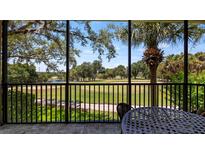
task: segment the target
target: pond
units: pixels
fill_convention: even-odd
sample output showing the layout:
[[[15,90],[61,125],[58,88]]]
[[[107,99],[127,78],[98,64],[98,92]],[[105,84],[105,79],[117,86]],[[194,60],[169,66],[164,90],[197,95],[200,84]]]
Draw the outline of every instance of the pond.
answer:
[[[63,80],[50,80],[46,83],[65,83],[65,81]]]

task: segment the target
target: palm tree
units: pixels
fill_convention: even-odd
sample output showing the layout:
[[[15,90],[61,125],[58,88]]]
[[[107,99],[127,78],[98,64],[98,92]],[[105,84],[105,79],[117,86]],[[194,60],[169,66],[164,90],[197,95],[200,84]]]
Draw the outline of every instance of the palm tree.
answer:
[[[159,65],[161,66],[159,71],[162,76],[166,79],[170,80],[173,75],[175,75],[181,71],[183,71],[184,66],[182,65],[184,65],[183,60],[183,54],[176,55],[172,54],[172,55],[167,56],[165,61],[164,61]]]
[[[150,81],[152,84],[157,82],[157,69],[159,65],[163,60],[163,55],[164,53],[162,49],[160,49],[160,44],[175,44],[179,41],[183,40],[183,24],[179,23],[163,22],[151,22],[137,21],[133,21],[132,24],[132,45],[135,47],[142,45],[146,48],[144,52],[143,59],[144,61],[148,66],[150,70]],[[189,28],[189,37],[194,43],[198,41],[201,37],[204,31],[198,26],[190,23]],[[119,28],[117,33],[117,37],[121,40],[125,42],[127,42],[127,28],[123,27],[125,28]],[[155,99],[156,93],[155,86],[153,86],[151,95],[152,99],[152,105],[156,105],[156,101]]]
[[[164,51],[160,48],[160,44],[175,44],[179,41],[183,39],[183,25],[179,23],[157,22],[147,22],[135,21],[137,22],[133,22],[132,27],[133,27],[132,40],[132,44],[135,46],[144,45],[145,49],[146,47],[143,57],[144,62],[147,64],[150,70],[150,83],[154,83],[158,82],[156,80],[157,74],[156,74],[159,64],[163,61],[164,57]]]

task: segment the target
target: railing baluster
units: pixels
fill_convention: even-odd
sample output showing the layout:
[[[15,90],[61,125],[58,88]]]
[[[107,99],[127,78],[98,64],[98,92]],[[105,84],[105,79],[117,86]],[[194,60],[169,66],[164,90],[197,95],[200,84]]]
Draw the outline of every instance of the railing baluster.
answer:
[[[121,85],[122,89],[122,101],[124,104],[124,85]]]
[[[164,102],[163,97],[163,85],[161,85],[161,107],[163,107],[163,100]]]
[[[31,108],[31,117],[30,115],[31,119],[31,123],[33,123],[33,96],[32,98],[33,94],[33,85],[31,84],[30,86],[31,90],[30,88],[31,94],[30,98],[31,96],[30,100],[32,101],[30,102]]]
[[[129,103],[129,87],[128,89],[129,85],[126,85],[126,100],[128,105]]]
[[[136,109],[136,85],[134,85],[134,106]]]
[[[79,87],[79,100],[80,106],[79,115],[80,117],[79,116],[80,119],[79,119],[81,123],[81,86],[80,84]]]
[[[204,106],[203,104],[204,107],[204,111],[205,109],[205,86],[203,86],[204,88]]]
[[[181,110],[181,102],[180,104],[181,98],[181,85],[177,86],[179,87],[179,95],[178,93],[179,97],[179,110]]]
[[[46,97],[46,101],[45,99],[46,103],[46,109],[45,107],[46,113],[46,123],[47,121],[47,85],[45,85]]]
[[[175,110],[176,108],[176,102],[177,104],[176,95],[176,85],[174,85],[174,92],[175,90],[174,98],[175,102],[174,107]]]
[[[172,110],[172,85],[170,85],[170,107]]]
[[[145,103],[145,85],[143,85],[143,88],[144,92],[143,90],[144,94],[143,96],[144,96],[143,100],[144,100],[143,106],[145,107],[146,106]]]
[[[75,123],[76,121],[76,102],[77,104],[76,99],[76,84],[74,87],[75,95],[74,96],[74,100],[75,112]]]
[[[103,123],[105,120],[105,85],[103,85]]]
[[[91,119],[90,118],[90,110],[91,104],[90,99],[91,101],[90,94],[90,85],[88,86],[89,88],[89,123]]]
[[[156,95],[157,100],[156,104],[158,108],[159,104],[159,85],[153,85],[156,87],[157,93],[157,97]]]
[[[11,87],[11,97],[10,95],[11,99],[10,105],[11,104],[10,106],[11,114],[10,113],[11,119],[11,123],[13,123],[13,84]],[[16,93],[16,95],[17,95],[17,94]],[[8,113],[9,113],[9,112],[8,111]]]
[[[50,122],[52,122],[52,85],[50,85]]]
[[[113,109],[112,107],[113,111],[112,109],[113,119],[113,123],[114,121],[114,117],[115,119],[114,114],[114,85],[112,85],[113,89],[113,101],[112,99],[113,105]]]
[[[110,100],[110,94],[109,96],[110,92],[110,86],[108,84],[108,123],[109,121],[109,112]]]
[[[37,84],[35,88],[36,90],[36,124],[38,121],[38,86]]]
[[[95,121],[95,84],[94,86],[94,123]]]
[[[21,101],[20,99],[21,103],[21,123],[23,123],[23,101],[22,103],[23,99],[23,87],[21,83]]]
[[[98,118],[100,122],[101,118],[100,120],[100,113],[101,108],[100,104],[101,106],[100,94],[101,90],[100,92],[101,88],[99,84],[98,87],[98,104],[99,102],[98,107]]]
[[[57,100],[58,102],[57,95],[57,85],[55,85],[55,122],[59,121],[57,119]]]
[[[71,106],[72,100],[72,94],[71,96],[72,92],[72,85],[69,84],[64,86],[68,86],[69,92],[67,95],[69,95],[68,101],[69,99],[68,103],[69,111],[70,112],[66,111],[66,105],[65,98],[66,96],[64,96],[64,112],[68,112],[70,114],[68,115],[70,120],[68,121],[72,122],[72,110]],[[66,93],[64,94],[66,95]]]
[[[84,85],[84,121],[86,121],[86,111],[87,113],[86,108],[86,85]]]
[[[192,97],[192,86],[190,84],[190,105],[189,103],[190,113],[192,110],[192,99],[191,101]]]
[[[41,99],[41,124],[43,120],[43,107],[42,104],[43,106],[42,101],[42,92],[43,94],[42,88],[42,84],[40,85],[41,97],[40,95]]]
[[[205,86],[203,86],[204,88],[204,102],[203,107],[205,111]]]
[[[60,122],[62,122],[62,85],[60,85]]]
[[[167,104],[168,98],[167,99],[168,95],[168,93],[167,95],[168,91],[168,87],[167,86],[169,85],[166,85],[166,109],[167,107],[168,102]]]
[[[16,84],[16,123],[18,123],[18,86]]]
[[[119,104],[119,85],[117,85],[117,104]],[[117,119],[118,123],[119,121],[119,116]]]
[[[197,111],[199,109],[199,105],[198,92],[198,85],[196,85],[197,91]]]
[[[139,107],[141,107],[141,85],[139,85]]]
[[[28,85],[26,85],[26,123],[28,123]]]
[[[150,107],[150,85],[148,85],[148,107]]]

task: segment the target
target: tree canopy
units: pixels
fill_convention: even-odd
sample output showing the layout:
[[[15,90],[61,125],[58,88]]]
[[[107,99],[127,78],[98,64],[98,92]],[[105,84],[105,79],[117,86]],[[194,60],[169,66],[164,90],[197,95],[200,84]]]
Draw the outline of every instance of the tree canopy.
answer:
[[[132,76],[136,79],[137,76],[144,77],[146,80],[148,78],[150,74],[149,69],[145,63],[141,60],[134,63],[132,63],[131,68]]]
[[[158,70],[160,75],[160,77],[165,79],[170,80],[173,82],[183,82],[183,78],[184,62],[183,63],[184,59],[182,52],[181,54],[178,54],[174,55],[174,54],[167,56],[166,60],[162,63],[160,65],[160,69]],[[188,67],[189,75],[193,74],[197,77],[201,72],[205,70],[205,53],[203,52],[198,52],[194,54],[189,54],[188,57],[189,62]],[[180,74],[182,74],[182,78],[181,76]],[[178,81],[177,79],[178,77]]]
[[[47,66],[48,70],[58,70],[58,64],[65,64],[66,55],[66,21],[52,21],[34,20],[31,21],[9,21],[8,33],[9,37],[9,50],[9,58],[16,62],[37,63],[43,63]],[[91,25],[92,21],[72,21],[73,24],[70,24],[70,66],[75,65],[76,63],[75,56],[79,56],[80,50],[78,45],[83,46],[90,46],[95,53],[96,51],[99,55],[99,58],[106,53],[107,58],[110,59],[114,57],[116,52],[113,42],[114,37],[113,33],[106,28],[101,29],[97,32],[93,29]]]
[[[126,77],[127,77],[127,71],[125,67],[126,66],[120,65],[118,65],[115,69],[115,75],[122,77],[120,78],[122,79]]]
[[[27,64],[22,64],[19,63],[15,64],[9,64],[8,67],[9,68],[8,71],[8,81],[11,83],[36,83],[38,79],[38,74],[37,74],[35,66],[32,63],[31,65]]]

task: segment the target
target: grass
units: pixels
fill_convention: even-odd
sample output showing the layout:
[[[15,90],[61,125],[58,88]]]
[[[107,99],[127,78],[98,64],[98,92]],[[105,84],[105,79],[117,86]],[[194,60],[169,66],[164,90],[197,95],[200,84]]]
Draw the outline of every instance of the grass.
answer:
[[[32,110],[30,105],[30,103],[27,109],[27,113],[25,108],[23,109],[23,113],[21,116],[20,106],[19,109],[15,110],[15,105],[13,105],[13,109],[11,112],[11,105],[8,109],[8,122],[11,123],[30,123],[49,122],[65,122],[65,108],[56,107],[58,108],[47,106],[42,106],[42,108],[39,104],[38,106],[33,105]],[[119,116],[118,118],[117,113],[111,112],[113,113],[98,111],[92,111],[80,109],[78,108],[79,109],[74,109],[68,110],[68,122],[72,122],[99,121],[119,121]]]
[[[79,102],[83,103],[112,104],[117,104],[121,102],[127,102],[128,98],[127,93],[128,90],[126,85],[95,85],[76,85],[72,85],[69,87],[69,91],[68,95],[70,100]],[[46,91],[46,87],[42,85],[42,94],[41,91],[40,86],[37,87],[37,91],[35,85],[32,89],[32,94],[33,94],[40,100],[41,98],[51,100],[49,99],[56,100],[54,99],[61,100],[65,101],[65,86],[52,86],[48,85]],[[133,85],[131,90],[132,90],[131,96],[132,98],[132,104],[137,106],[141,105],[146,106],[150,104],[151,96],[151,88],[146,85],[145,86],[141,85],[141,86],[137,85],[135,86]],[[167,100],[169,105],[169,100],[170,99],[166,100],[166,95],[165,90],[164,88],[162,93],[162,88],[160,85],[159,88],[157,98],[159,102],[159,104],[163,104],[161,103],[164,102],[164,104]],[[28,93],[31,93],[31,88],[29,87],[28,89]],[[26,90],[24,86],[23,91],[26,94]],[[19,92],[20,88],[18,88]]]
[[[19,86],[17,90],[13,86],[13,94],[8,95],[8,117],[9,121],[18,122],[35,122],[44,122],[61,121],[65,121],[65,110],[63,106],[61,110],[59,106],[42,105],[34,103],[42,99],[50,101],[51,99],[54,105],[56,101],[65,100],[65,85],[58,86],[60,85],[47,85],[47,91],[45,86],[37,86],[32,87],[28,86],[27,95],[25,85],[22,89],[23,98],[23,102],[21,102],[21,90]],[[69,94],[68,92],[69,100],[75,102],[77,101],[82,103],[82,105],[89,104],[97,104],[97,110],[100,104],[110,104],[115,105],[121,102],[128,102],[128,98],[127,93],[128,90],[126,85],[70,85],[69,88]],[[114,121],[118,120],[117,113],[112,111],[101,111],[92,109],[84,110],[86,109],[72,109],[68,108],[68,121],[84,121],[95,120],[99,121],[106,120]],[[151,106],[151,88],[146,85],[138,85],[134,86],[133,84],[131,91],[133,92],[131,94],[132,100],[131,102],[133,106]],[[170,99],[171,96],[168,91],[166,98],[166,90],[160,86],[158,88],[157,99],[160,106],[169,106],[173,104],[175,100]],[[102,81],[102,83],[109,83],[114,81],[109,80],[107,81]],[[123,80],[117,80],[117,82],[121,82]],[[18,92],[17,98],[16,95],[16,91]],[[99,81],[94,82],[99,84]],[[22,110],[22,115],[20,114]],[[172,103],[169,101],[172,100]]]
[[[41,122],[42,117],[42,122],[65,121],[65,110],[63,106],[60,110],[59,104],[51,107],[49,104],[40,106],[40,101],[42,99],[45,103],[45,100],[50,101],[54,104],[60,101],[64,103],[65,99],[65,85],[48,85],[47,88],[44,86],[33,86],[31,91],[31,87],[29,84],[26,95],[26,88],[24,85],[22,88],[22,93],[20,85],[16,90],[15,86],[9,88],[8,95],[7,109],[8,113],[8,121],[13,122],[31,122]],[[68,98],[74,102],[80,102],[82,106],[86,106],[86,110],[82,108],[68,109],[68,121],[92,121],[94,120],[99,121],[106,120],[114,121],[118,120],[117,114],[114,110],[116,106],[115,105],[122,102],[128,103],[127,89],[127,85],[91,85],[85,84],[83,85],[70,85],[69,87]],[[157,86],[158,92],[156,95],[157,101],[159,106],[165,106],[176,107],[181,101],[180,105],[182,109],[183,101],[183,86],[180,86],[180,92],[179,90],[179,86],[172,86],[172,89],[169,84],[165,90],[166,86]],[[132,85],[131,93],[132,101],[131,100],[132,106],[151,106],[151,87],[148,87],[148,85]],[[188,102],[190,111],[196,108],[196,103],[204,106],[204,87],[198,87],[199,92],[197,94],[196,87],[188,92],[189,98]],[[104,110],[98,111],[99,107],[105,104],[105,105],[114,105],[109,108],[113,110],[111,111]],[[93,83],[107,83],[114,82],[111,80],[107,80],[105,81],[97,81]],[[125,80],[114,80],[117,82],[122,82]],[[91,106],[91,108],[87,107],[91,104],[96,104]],[[37,105],[35,101],[39,102]],[[96,108],[92,108],[94,106]]]

